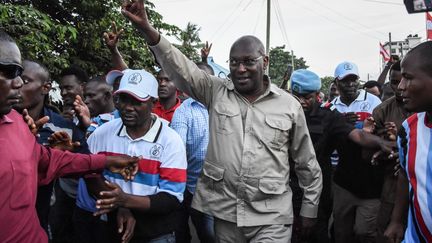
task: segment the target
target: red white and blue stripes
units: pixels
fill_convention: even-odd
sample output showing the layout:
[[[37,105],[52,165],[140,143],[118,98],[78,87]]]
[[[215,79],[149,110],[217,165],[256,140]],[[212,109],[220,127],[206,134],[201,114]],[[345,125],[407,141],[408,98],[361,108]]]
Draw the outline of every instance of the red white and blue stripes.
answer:
[[[406,172],[410,183],[409,190],[410,201],[408,222],[405,234],[405,242],[432,242],[432,140],[432,129],[426,125],[426,112],[415,114],[408,118],[402,125],[402,130],[398,139],[401,164]]]

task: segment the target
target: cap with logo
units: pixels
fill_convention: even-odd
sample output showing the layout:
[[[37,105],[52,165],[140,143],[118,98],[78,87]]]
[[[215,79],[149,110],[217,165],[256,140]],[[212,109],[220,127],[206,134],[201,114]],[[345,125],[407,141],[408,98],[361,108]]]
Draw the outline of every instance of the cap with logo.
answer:
[[[359,74],[357,65],[351,62],[342,62],[336,67],[335,74],[335,78],[339,80],[343,79],[344,78],[349,75],[355,75],[359,78]]]
[[[108,83],[112,80],[118,78],[116,77],[122,76],[120,83],[119,88],[114,94],[126,93],[141,101],[146,101],[151,97],[158,98],[158,83],[155,77],[150,73],[144,70],[137,70],[125,69],[120,76],[119,73],[114,73],[110,76],[110,73],[114,71],[112,71],[108,74],[106,79]],[[109,75],[110,79],[107,79]]]
[[[291,90],[299,94],[306,94],[319,91],[321,87],[321,80],[318,75],[311,71],[304,69],[300,69],[294,71],[291,76]]]

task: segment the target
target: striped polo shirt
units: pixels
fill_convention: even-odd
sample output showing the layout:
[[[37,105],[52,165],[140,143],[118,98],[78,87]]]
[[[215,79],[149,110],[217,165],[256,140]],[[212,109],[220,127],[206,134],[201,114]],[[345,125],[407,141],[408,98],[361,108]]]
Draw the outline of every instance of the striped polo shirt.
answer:
[[[147,196],[156,194],[160,192],[166,192],[176,197],[181,203],[186,183],[186,170],[187,164],[185,148],[179,135],[157,117],[153,115],[153,125],[145,135],[139,138],[133,139],[127,134],[126,128],[123,124],[121,119],[116,119],[104,124],[93,132],[88,141],[90,151],[95,154],[97,153],[109,155],[127,155],[140,157],[139,164],[139,170],[133,181],[125,182],[120,174],[105,170],[104,175],[107,180],[117,183],[125,193],[141,196]]]
[[[410,200],[408,221],[407,228],[405,233],[404,242],[432,242],[432,130],[432,126],[426,124],[426,113],[422,112],[413,115],[403,122],[402,127],[399,133],[398,146],[399,144],[400,161],[402,168],[406,171],[409,182],[409,194]]]

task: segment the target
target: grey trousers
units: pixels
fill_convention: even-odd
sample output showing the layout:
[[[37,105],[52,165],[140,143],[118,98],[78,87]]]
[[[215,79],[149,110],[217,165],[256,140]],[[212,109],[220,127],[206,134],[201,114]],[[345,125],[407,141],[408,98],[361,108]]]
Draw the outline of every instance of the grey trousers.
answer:
[[[214,218],[216,241],[218,243],[268,243],[272,242],[279,243],[290,243],[291,241],[292,225],[284,225],[280,224],[270,225],[257,226],[245,227],[239,227],[234,223],[223,220],[222,219]]]
[[[376,220],[380,206],[380,199],[362,199],[357,197],[348,191],[334,183],[334,196],[333,207],[334,225],[335,239],[336,243],[359,242],[365,243],[367,242],[371,242],[375,243],[377,232],[377,224]]]

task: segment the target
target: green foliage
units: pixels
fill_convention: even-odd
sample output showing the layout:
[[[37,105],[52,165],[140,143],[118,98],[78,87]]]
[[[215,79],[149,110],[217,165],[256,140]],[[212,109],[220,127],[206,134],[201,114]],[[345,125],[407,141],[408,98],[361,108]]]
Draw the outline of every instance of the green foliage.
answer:
[[[120,11],[120,0],[97,0],[89,1],[67,0],[60,1],[54,0],[9,0],[0,5],[0,24],[17,42],[22,52],[23,58],[40,60],[51,70],[54,77],[64,68],[72,64],[76,64],[84,68],[91,76],[104,73],[111,69],[110,54],[102,38],[104,32],[110,31],[112,21],[116,22],[118,28],[124,28],[125,32],[120,42],[119,48],[129,66],[150,69],[154,66],[153,58],[146,46],[144,40],[140,38],[135,29],[122,15]],[[167,35],[176,35],[179,31],[178,27],[163,22],[162,16],[154,10],[154,5],[146,0],[149,15],[153,25],[161,32]]]
[[[288,64],[290,64],[292,59],[291,57],[291,53],[285,50],[285,45],[281,46],[278,46],[270,49],[270,53],[269,56],[270,60],[269,73],[272,82],[279,86],[282,82],[287,69]],[[305,61],[303,57],[297,58],[294,54],[294,70],[299,69],[304,69],[308,68]]]
[[[183,54],[195,62],[197,62],[201,61],[201,57],[199,51],[203,46],[203,45],[199,36],[199,32],[201,28],[196,25],[189,22],[184,30],[181,30],[179,35],[177,36],[177,40],[181,42],[181,44],[174,44]]]
[[[321,92],[322,92],[327,96],[328,96],[330,85],[334,80],[335,78],[331,76],[324,76],[326,77],[322,77],[321,80],[322,84],[321,88]]]

